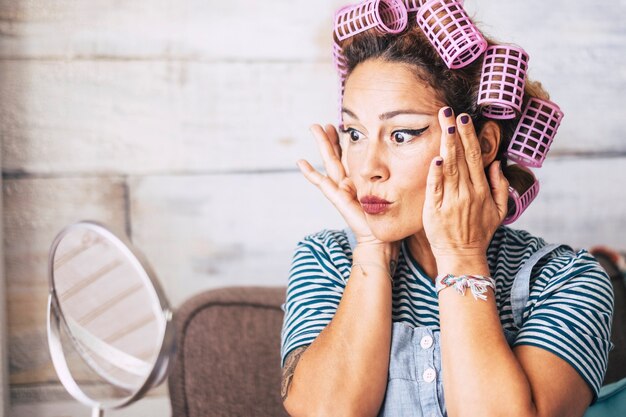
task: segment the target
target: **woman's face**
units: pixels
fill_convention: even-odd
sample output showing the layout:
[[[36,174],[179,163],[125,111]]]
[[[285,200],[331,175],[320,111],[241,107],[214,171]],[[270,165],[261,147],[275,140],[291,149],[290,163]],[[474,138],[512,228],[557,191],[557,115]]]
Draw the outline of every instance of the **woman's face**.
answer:
[[[428,169],[433,158],[439,154],[441,130],[438,120],[438,110],[445,105],[438,99],[434,90],[415,76],[405,64],[387,62],[380,60],[369,60],[357,65],[346,81],[343,103],[343,126],[341,135],[342,159],[350,179],[354,182],[359,200],[366,214],[367,221],[375,236],[382,241],[397,241],[423,230],[422,213]]]

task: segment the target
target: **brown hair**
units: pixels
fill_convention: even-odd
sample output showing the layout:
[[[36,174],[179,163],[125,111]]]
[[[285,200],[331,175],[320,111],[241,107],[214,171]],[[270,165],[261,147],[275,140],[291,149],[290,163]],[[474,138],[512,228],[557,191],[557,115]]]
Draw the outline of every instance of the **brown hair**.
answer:
[[[509,182],[521,195],[533,184],[533,176],[516,165],[507,166],[507,160],[504,154],[519,122],[520,115],[513,119],[503,120],[488,119],[481,114],[482,108],[477,104],[482,66],[482,60],[478,59],[464,68],[450,70],[417,25],[413,22],[408,29],[398,35],[380,34],[374,28],[338,43],[347,62],[348,76],[358,64],[370,59],[381,59],[388,62],[404,63],[415,69],[415,75],[434,89],[439,95],[439,99],[454,110],[455,114],[467,113],[472,119],[478,133],[488,120],[494,120],[500,127],[501,140],[496,159],[502,161],[503,171]],[[522,107],[533,97],[548,99],[548,95],[539,82],[534,82],[527,79],[524,94]],[[495,45],[495,41],[485,37],[489,45]],[[409,15],[409,21],[414,22],[414,17]],[[509,210],[514,210],[510,201]]]

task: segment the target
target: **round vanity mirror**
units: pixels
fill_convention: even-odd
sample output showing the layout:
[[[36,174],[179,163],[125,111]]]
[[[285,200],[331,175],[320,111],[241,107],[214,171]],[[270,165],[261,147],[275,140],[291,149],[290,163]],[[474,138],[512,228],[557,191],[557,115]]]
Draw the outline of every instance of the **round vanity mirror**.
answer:
[[[102,416],[106,409],[123,407],[138,399],[165,379],[174,350],[174,338],[172,326],[172,313],[151,269],[134,248],[101,225],[93,222],[81,222],[69,226],[62,230],[51,245],[49,261],[48,340],[53,363],[61,382],[72,396],[93,409],[92,416]]]

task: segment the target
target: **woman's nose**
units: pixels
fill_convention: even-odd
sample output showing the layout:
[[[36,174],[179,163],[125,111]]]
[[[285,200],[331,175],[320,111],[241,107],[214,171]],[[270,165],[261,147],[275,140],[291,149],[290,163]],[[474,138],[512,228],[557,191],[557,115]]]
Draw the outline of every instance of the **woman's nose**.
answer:
[[[385,181],[389,176],[385,147],[377,141],[369,141],[365,154],[361,162],[361,166],[359,172],[362,178],[367,181]]]

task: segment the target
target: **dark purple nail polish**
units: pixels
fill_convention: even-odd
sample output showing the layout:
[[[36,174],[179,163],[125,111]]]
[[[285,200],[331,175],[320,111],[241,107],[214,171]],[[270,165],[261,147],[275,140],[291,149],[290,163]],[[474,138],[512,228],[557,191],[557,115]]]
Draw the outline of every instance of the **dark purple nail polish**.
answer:
[[[440,159],[435,162],[436,164],[436,166],[441,166],[443,162],[443,161],[444,160]]]
[[[451,134],[455,134],[456,130],[455,126],[450,126],[448,129],[448,134],[453,135]]]
[[[452,109],[449,107],[445,109],[444,112],[445,117],[451,117],[452,115]]]
[[[468,124],[469,120],[469,116],[465,115],[464,115],[462,116],[461,117],[461,123],[465,125],[466,124]]]

